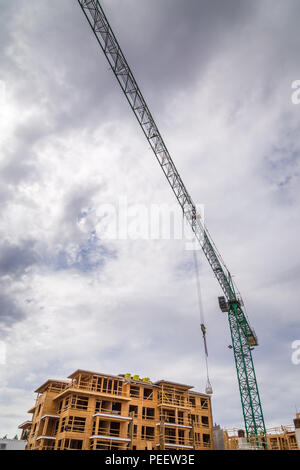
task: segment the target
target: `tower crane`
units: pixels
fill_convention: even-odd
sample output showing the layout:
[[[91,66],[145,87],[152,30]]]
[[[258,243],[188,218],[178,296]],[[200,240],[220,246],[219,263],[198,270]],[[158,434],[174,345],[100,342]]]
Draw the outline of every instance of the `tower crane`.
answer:
[[[248,438],[253,438],[258,445],[260,436],[265,439],[266,431],[261,403],[252,355],[253,348],[258,345],[257,337],[247,318],[243,308],[243,302],[230,273],[215,245],[201,217],[197,214],[196,207],[180,176],[131,70],[104,12],[98,0],[77,0],[127,100],[182,210],[185,217],[202,249],[224,294],[219,297],[219,305],[222,311],[227,313],[231,335],[232,345],[238,381],[246,434]]]

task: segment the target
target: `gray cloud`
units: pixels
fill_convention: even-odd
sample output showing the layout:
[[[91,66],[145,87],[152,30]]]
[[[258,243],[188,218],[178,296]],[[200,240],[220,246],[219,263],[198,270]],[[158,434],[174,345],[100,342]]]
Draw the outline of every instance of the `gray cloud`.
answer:
[[[26,269],[36,264],[38,260],[38,256],[34,248],[34,242],[31,240],[27,240],[18,245],[12,244],[8,242],[2,243],[0,247],[0,275],[6,275],[19,276],[23,274]]]
[[[16,303],[14,299],[9,295],[3,292],[2,292],[0,296],[0,328],[1,334],[2,339],[4,336],[4,332],[8,328],[13,326],[17,322],[24,320],[25,314]]]

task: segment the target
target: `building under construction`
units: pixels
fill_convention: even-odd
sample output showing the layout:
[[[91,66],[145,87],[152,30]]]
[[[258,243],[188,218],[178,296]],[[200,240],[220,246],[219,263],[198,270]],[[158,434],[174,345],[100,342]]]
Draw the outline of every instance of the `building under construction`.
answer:
[[[18,426],[22,431],[22,438],[27,435],[27,450],[139,450],[191,449],[200,450],[213,448],[211,403],[210,396],[192,390],[192,386],[161,380],[154,383],[148,379],[128,374],[115,376],[81,370],[77,370],[66,380],[48,380],[36,390],[37,396],[35,406],[28,411],[33,414],[32,420]]]
[[[289,425],[267,428],[266,433],[266,438],[264,444],[260,441],[258,446],[255,446],[255,441],[254,443],[245,436],[245,431],[241,429],[231,429],[223,430],[218,426],[214,426],[213,430],[214,448],[220,450],[244,450],[253,449],[284,450],[300,450],[300,413],[296,413],[296,417],[294,420],[294,425]]]

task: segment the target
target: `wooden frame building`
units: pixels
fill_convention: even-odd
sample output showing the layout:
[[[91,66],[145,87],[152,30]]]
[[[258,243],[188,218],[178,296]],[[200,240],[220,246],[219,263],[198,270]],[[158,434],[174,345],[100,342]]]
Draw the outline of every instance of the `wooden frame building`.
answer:
[[[267,437],[266,441],[268,450],[300,450],[299,444],[297,438],[295,427],[291,425],[288,426],[284,426],[269,428],[267,430]],[[225,450],[236,450],[241,448],[241,444],[242,444],[248,440],[244,436],[244,431],[235,429],[231,430],[225,430],[224,432]],[[254,449],[256,444],[254,438],[252,441],[252,445]],[[261,444],[260,446],[261,450],[263,448]]]
[[[210,396],[193,391],[191,386],[163,380],[154,383],[146,378],[142,379],[128,374],[116,376],[82,370],[78,370],[69,376],[69,380],[49,380],[36,390],[37,397],[35,406],[28,411],[33,414],[32,421],[27,421],[18,427],[28,434],[27,450],[127,450],[145,450],[186,449],[205,450],[213,448],[211,403]]]

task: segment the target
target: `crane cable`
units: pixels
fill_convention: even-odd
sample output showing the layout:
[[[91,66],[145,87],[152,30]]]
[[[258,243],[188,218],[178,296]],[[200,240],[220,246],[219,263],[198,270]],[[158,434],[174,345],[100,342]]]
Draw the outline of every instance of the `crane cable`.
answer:
[[[206,337],[206,331],[203,305],[201,292],[200,277],[198,262],[197,257],[196,250],[194,247],[193,251],[195,268],[196,276],[197,296],[198,300],[198,306],[200,315],[201,329],[203,337],[205,356],[206,367],[207,379],[206,389],[205,390],[207,394],[212,394],[213,392],[209,377],[208,360],[208,353]]]

